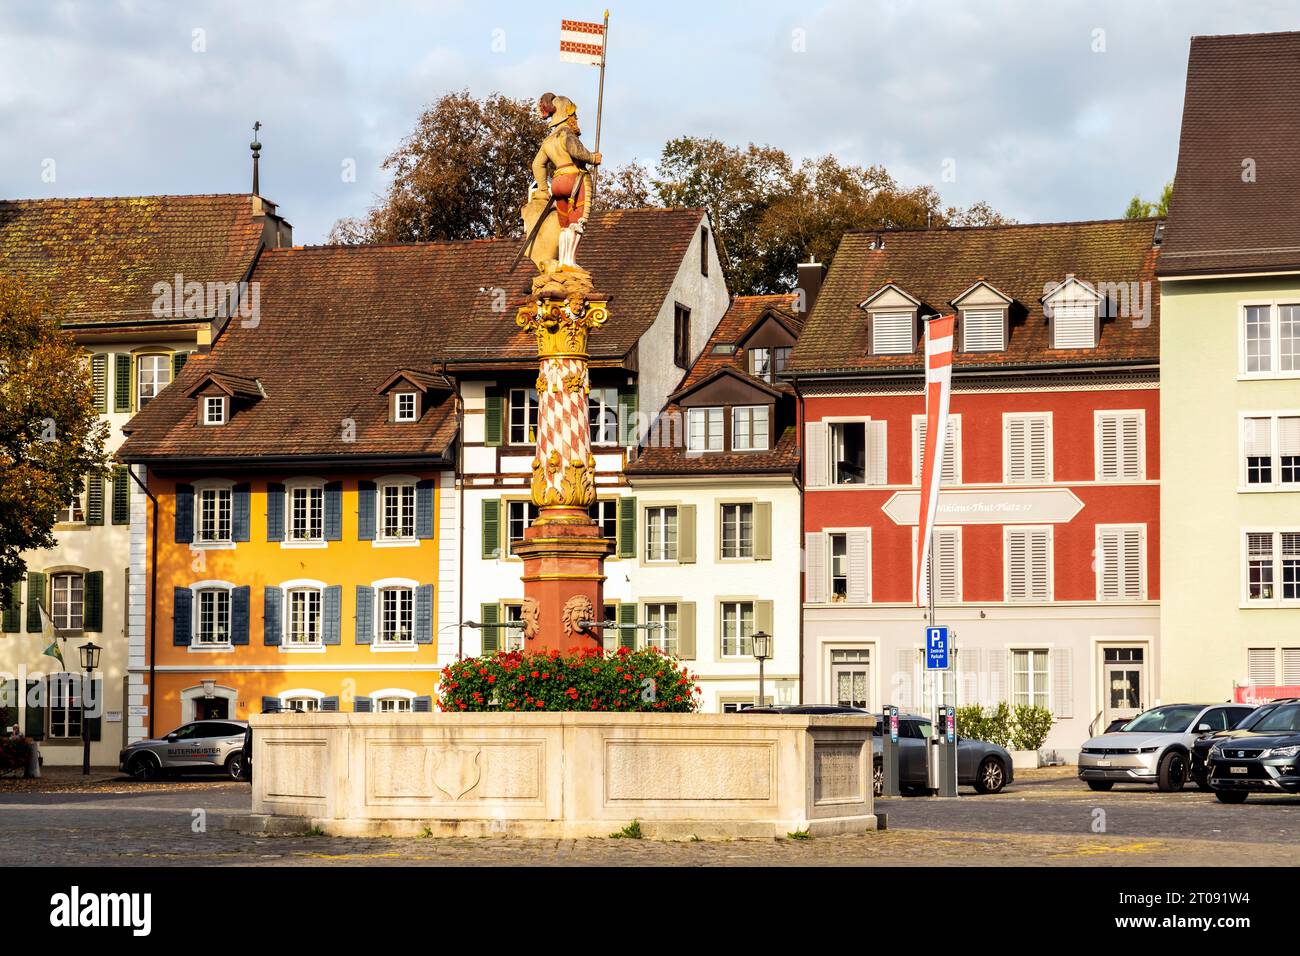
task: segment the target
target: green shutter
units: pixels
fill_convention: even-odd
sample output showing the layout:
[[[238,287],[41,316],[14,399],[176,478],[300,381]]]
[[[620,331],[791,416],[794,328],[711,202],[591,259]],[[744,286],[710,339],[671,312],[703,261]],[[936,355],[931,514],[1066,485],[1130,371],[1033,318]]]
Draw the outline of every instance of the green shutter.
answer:
[[[501,520],[502,502],[498,500],[484,500],[482,504],[482,531],[481,552],[483,559],[494,560],[501,556]]]
[[[637,504],[636,497],[619,497],[618,508],[618,527],[617,554],[619,558],[636,558]]]
[[[84,597],[83,630],[87,632],[102,632],[103,604],[103,571],[92,571],[87,573],[84,578]]]
[[[504,423],[504,399],[500,389],[490,388],[486,391],[485,402],[485,430],[484,444],[490,446],[499,446],[503,443]]]
[[[634,602],[619,603],[617,621],[621,626],[618,633],[618,643],[620,647],[625,647],[631,650],[635,650],[637,646],[637,630],[625,626],[637,624],[637,617],[638,605]]]
[[[45,708],[44,703],[47,697],[46,693],[32,693],[42,681],[35,679],[28,679],[26,683],[26,702],[24,732],[28,737],[43,741],[45,733]]]
[[[485,604],[481,605],[480,623],[484,626],[480,629],[482,649],[482,656],[497,653],[500,645],[500,631],[497,625],[500,619],[500,610],[498,604]]]
[[[176,379],[186,363],[190,353],[182,351],[173,353],[172,358],[172,377],[173,381]]]
[[[87,475],[85,480],[86,492],[86,500],[85,519],[87,525],[104,525],[104,484],[103,477],[98,474]]]
[[[114,356],[115,366],[114,412],[130,412],[132,408],[131,381],[131,355],[118,353]]]
[[[94,398],[96,410],[101,413],[106,413],[108,409],[107,354],[99,353],[91,357],[92,380],[94,391]]]
[[[39,633],[44,630],[39,608],[46,602],[45,591],[46,576],[42,573],[29,571],[27,577],[27,613],[26,630],[30,633]]]
[[[12,581],[5,589],[2,631],[8,633],[20,632],[22,628],[21,615],[21,580]]]
[[[126,467],[115,467],[112,474],[112,525],[130,524],[129,474]]]
[[[622,430],[622,441],[624,445],[635,446],[638,441],[638,393],[635,386],[628,386],[619,390],[619,419]]]

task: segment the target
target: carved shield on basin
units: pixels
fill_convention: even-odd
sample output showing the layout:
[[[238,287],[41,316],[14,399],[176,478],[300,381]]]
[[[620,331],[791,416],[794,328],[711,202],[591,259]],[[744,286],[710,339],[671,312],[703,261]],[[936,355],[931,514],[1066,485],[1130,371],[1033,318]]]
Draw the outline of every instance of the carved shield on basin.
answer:
[[[454,800],[458,800],[478,784],[481,774],[480,761],[482,752],[477,748],[453,747],[435,753],[434,782],[439,789],[446,793]]]

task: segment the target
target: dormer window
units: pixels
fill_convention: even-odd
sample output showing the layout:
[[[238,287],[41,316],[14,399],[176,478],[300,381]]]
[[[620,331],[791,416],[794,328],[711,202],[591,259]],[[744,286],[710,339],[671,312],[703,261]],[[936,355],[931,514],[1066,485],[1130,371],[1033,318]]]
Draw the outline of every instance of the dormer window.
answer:
[[[870,313],[871,331],[871,352],[878,355],[891,354],[910,354],[915,350],[914,335],[915,324],[913,311],[891,311]]]
[[[732,451],[756,451],[767,450],[769,446],[769,406],[765,405],[737,406],[732,409]]]
[[[202,421],[204,425],[222,425],[226,423],[228,417],[227,410],[227,403],[228,399],[224,396],[203,396],[203,414]]]
[[[709,407],[705,408],[689,408],[687,418],[687,449],[692,452],[719,452],[723,450],[723,434],[724,420],[722,407]]]
[[[1096,348],[1099,336],[1102,296],[1089,285],[1071,275],[1042,298],[1045,313],[1050,323],[1052,334],[1052,347],[1056,349],[1089,349]]]
[[[396,392],[394,396],[394,421],[399,422],[415,422],[418,416],[417,392]]]
[[[1005,311],[1001,309],[971,309],[962,311],[963,340],[962,349],[967,352],[986,351],[1000,351],[1005,349]]]
[[[771,383],[775,383],[777,374],[784,370],[792,352],[792,347],[788,346],[778,347],[752,347],[748,349],[749,371],[755,377]]]

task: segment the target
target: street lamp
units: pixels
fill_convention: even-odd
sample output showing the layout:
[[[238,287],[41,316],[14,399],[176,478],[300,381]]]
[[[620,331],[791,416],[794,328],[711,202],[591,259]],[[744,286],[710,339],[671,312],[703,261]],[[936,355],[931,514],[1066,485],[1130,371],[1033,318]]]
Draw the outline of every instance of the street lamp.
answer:
[[[771,635],[761,630],[751,635],[753,655],[759,664],[759,690],[757,706],[763,706],[765,698],[764,689],[764,662],[771,657]]]
[[[83,747],[83,776],[88,776],[90,772],[90,736],[86,708],[86,701],[88,688],[93,689],[93,673],[98,670],[102,648],[92,642],[88,642],[79,648],[82,667],[86,675],[81,686],[81,724]]]

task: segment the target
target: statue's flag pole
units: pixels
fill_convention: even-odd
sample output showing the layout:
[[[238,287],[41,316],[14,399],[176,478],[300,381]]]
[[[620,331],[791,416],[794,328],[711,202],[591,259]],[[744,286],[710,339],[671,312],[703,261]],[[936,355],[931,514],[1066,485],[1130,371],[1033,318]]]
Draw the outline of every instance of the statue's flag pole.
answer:
[[[593,152],[600,152],[601,134],[601,124],[603,113],[603,94],[607,53],[609,12],[606,8],[603,23],[594,23],[570,20],[562,20],[561,28],[560,51],[561,60],[599,66],[600,72],[598,91],[597,120]],[[593,171],[592,176],[593,193],[595,179]]]

